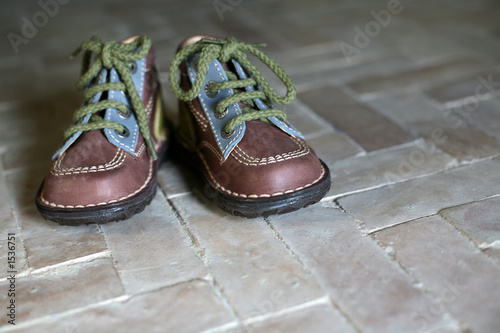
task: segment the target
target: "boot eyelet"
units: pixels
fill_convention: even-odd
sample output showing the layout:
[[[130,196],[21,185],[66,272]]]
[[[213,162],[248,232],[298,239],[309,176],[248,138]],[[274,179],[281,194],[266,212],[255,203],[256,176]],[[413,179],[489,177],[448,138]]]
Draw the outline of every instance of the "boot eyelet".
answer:
[[[127,107],[127,111],[128,112],[124,113],[121,111],[117,109],[118,110],[116,110],[119,117],[123,119],[127,119],[131,117],[132,113],[132,111],[130,107]]]
[[[210,92],[209,90],[210,86],[216,83],[215,81],[210,81],[206,84],[205,89],[206,95],[210,98],[216,98],[219,93],[219,91],[214,92]]]
[[[131,64],[130,73],[132,74],[136,74],[136,73],[138,69],[137,64],[136,62],[132,62]]]
[[[221,135],[224,139],[228,139],[233,136],[235,132],[234,130],[229,133],[228,133],[224,130],[221,131]]]
[[[124,132],[122,133],[118,132],[120,131],[114,130],[117,136],[121,138],[128,138],[130,136],[130,132],[128,128],[126,127],[124,127]]]
[[[220,113],[214,112],[214,116],[218,119],[222,119],[228,114],[228,110],[227,109],[222,113]]]

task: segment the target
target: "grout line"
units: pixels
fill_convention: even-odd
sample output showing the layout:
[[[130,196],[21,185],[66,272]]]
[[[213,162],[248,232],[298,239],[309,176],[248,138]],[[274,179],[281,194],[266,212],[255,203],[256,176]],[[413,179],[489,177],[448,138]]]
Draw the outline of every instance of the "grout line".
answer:
[[[296,253],[290,247],[268,219],[268,217],[265,217],[264,220],[272,230],[276,238],[280,241],[287,251],[301,266],[304,271],[311,275],[311,276],[320,287],[322,285],[317,281],[316,277],[302,261]],[[359,332],[360,331],[351,319],[341,308],[329,295],[324,297],[328,297],[330,305],[334,307],[345,320]],[[306,304],[308,303],[303,303]]]
[[[285,315],[300,311],[318,305],[331,305],[330,299],[328,295],[315,299],[295,306],[294,306],[277,311],[253,317],[248,318],[243,321],[243,325],[249,325],[257,323],[263,322],[269,319],[281,317]]]
[[[81,313],[89,309],[98,308],[96,307],[104,306],[115,303],[124,302],[128,301],[132,297],[128,295],[123,295],[113,298],[109,299],[96,303],[81,307],[68,310],[67,311],[50,314],[40,317],[30,319],[26,321],[23,321],[11,329],[1,330],[0,331],[4,332],[17,331],[20,329],[45,323],[53,319],[63,319],[68,316]]]
[[[209,280],[207,280],[210,284],[214,290],[217,296],[221,299],[224,306],[228,309],[232,316],[236,319],[236,322],[239,326],[242,322],[241,315],[236,311],[236,307],[229,301],[228,297],[224,294],[223,290],[220,286],[216,279],[210,274],[209,276]]]
[[[472,202],[445,208],[441,209],[436,215],[442,218],[444,222],[448,224],[453,228],[464,238],[475,248],[479,250],[484,257],[497,268],[500,269],[498,262],[489,255],[485,251],[489,249],[489,247],[483,248],[482,244],[478,244],[472,237],[456,224],[442,213],[444,211],[451,208],[462,206],[469,204],[472,204],[495,198],[500,197],[500,194],[498,194],[493,196]]]
[[[187,221],[184,219],[175,205],[171,200],[165,196],[165,198],[171,207],[181,226],[185,231],[191,240],[192,244],[194,247],[198,256],[202,261],[207,268],[211,265],[206,255],[206,250],[201,245],[195,234],[187,224]],[[163,192],[163,189],[160,190]]]
[[[118,278],[121,284],[121,286],[125,293],[127,293],[127,289],[121,275],[119,269],[118,271],[118,266],[116,261],[111,250],[105,233],[103,229],[101,224],[97,224],[97,228],[99,232],[102,236],[106,244],[107,250],[112,261],[113,267]]]
[[[363,332],[361,328],[359,327],[358,326],[344,310],[342,310],[341,306],[335,302],[331,296],[329,296],[329,300],[331,304],[339,313],[348,324],[356,330],[356,332],[361,333]]]
[[[268,217],[263,217],[263,219],[271,230],[277,239],[291,256],[294,260],[298,262],[303,270],[307,273],[312,275],[311,271],[306,266],[295,252],[291,249],[290,245],[289,245],[275,228],[269,220]],[[320,284],[314,279],[316,283]]]
[[[181,226],[187,233],[190,238],[199,258],[207,269],[210,272],[210,266],[211,264],[206,255],[206,250],[201,245],[194,233],[189,227],[186,220],[182,216],[180,212],[172,201],[165,196],[167,201],[171,207]],[[241,322],[241,317],[236,308],[229,300],[229,298],[224,294],[223,290],[218,283],[214,277],[209,273],[209,278],[208,280],[217,295],[221,299],[223,303],[230,312],[233,317],[239,322]],[[163,194],[165,194],[162,188],[160,188]]]
[[[101,252],[91,254],[81,257],[69,260],[63,262],[48,266],[32,270],[31,274],[35,275],[38,274],[42,274],[49,271],[63,267],[82,263],[91,262],[97,259],[107,258],[111,257],[109,249]]]
[[[500,157],[500,154],[494,155],[472,161],[463,162],[444,169],[419,175],[399,181],[381,184],[359,189],[337,194],[334,194],[329,196],[325,196],[321,201],[337,200],[345,197],[362,193],[395,185],[403,184],[411,181],[419,179],[433,176],[441,174],[448,172],[453,172],[460,169],[468,167],[475,164],[486,162],[494,160]],[[333,183],[335,180],[333,178]]]

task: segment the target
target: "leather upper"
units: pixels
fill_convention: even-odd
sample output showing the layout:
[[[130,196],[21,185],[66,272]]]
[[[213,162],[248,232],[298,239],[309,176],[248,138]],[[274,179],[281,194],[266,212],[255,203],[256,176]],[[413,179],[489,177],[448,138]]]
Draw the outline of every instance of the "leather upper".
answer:
[[[130,129],[130,136],[126,138],[117,137],[113,130],[108,129],[83,132],[70,139],[56,155],[49,173],[45,179],[40,192],[39,202],[49,207],[68,208],[82,208],[106,205],[125,200],[135,196],[151,184],[155,179],[156,165],[147,148],[143,138],[138,131],[134,115],[125,119],[119,115],[115,109],[107,109],[104,116],[108,120],[118,120]],[[137,72],[132,77],[146,110],[155,150],[159,151],[164,146],[166,134],[163,124],[156,124],[163,121],[161,99],[156,71],[154,67],[154,46],[144,59],[137,61]],[[112,98],[129,103],[123,92],[108,92],[108,98]],[[119,76],[111,69],[111,80],[120,80]]]
[[[216,98],[210,98],[203,90],[197,98],[188,102],[181,102],[179,140],[191,151],[197,154],[203,165],[205,176],[212,185],[223,193],[240,198],[266,198],[296,192],[315,184],[324,178],[326,172],[316,154],[306,143],[299,132],[292,126],[275,118],[270,124],[257,120],[248,121],[238,127],[234,135],[225,141],[221,140],[220,131],[227,121],[239,113],[239,105],[230,105],[227,116],[218,120],[214,115],[215,103],[225,94],[221,90]],[[191,64],[193,59],[189,59],[181,65],[181,86],[186,90],[190,89],[195,77],[193,73],[196,67]],[[215,61],[210,64],[206,81],[227,79],[224,70],[235,67]],[[237,66],[239,78],[246,78],[243,69]],[[256,104],[262,109],[268,106]],[[233,94],[227,90],[226,95]]]

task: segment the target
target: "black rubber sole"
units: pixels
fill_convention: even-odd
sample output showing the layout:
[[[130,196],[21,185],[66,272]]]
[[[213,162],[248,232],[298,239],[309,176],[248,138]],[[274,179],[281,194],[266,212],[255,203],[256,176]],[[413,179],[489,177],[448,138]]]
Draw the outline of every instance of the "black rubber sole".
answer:
[[[204,184],[203,191],[200,192],[211,200],[221,209],[233,215],[249,218],[265,217],[271,215],[288,213],[308,206],[318,202],[324,197],[331,187],[331,179],[329,169],[323,161],[321,161],[325,174],[323,178],[315,184],[293,193],[267,198],[250,199],[234,197],[218,190],[208,179],[203,168],[203,164],[195,153],[191,153],[184,148],[175,138],[174,140],[171,157],[185,166],[189,166],[199,177]]]
[[[64,209],[50,208],[39,203],[39,195],[37,195],[36,204],[39,212],[44,218],[55,222],[62,225],[71,225],[73,226],[89,224],[102,224],[110,222],[125,220],[143,211],[147,205],[149,205],[156,194],[157,190],[157,184],[154,180],[144,191],[135,197],[124,201],[104,206],[100,206],[88,208]]]
[[[318,202],[323,198],[330,188],[331,184],[330,176],[328,167],[321,161],[325,170],[325,177],[317,183],[302,190],[292,193],[269,198],[249,199],[234,197],[221,192],[208,183],[208,188],[216,205],[223,210],[233,215],[249,218],[264,217],[277,214],[283,214],[295,211]]]

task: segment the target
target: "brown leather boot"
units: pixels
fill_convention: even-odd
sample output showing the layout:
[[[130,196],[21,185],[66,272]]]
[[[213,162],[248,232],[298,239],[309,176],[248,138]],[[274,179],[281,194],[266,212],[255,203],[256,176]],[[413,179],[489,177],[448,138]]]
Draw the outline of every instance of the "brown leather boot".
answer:
[[[85,51],[82,76],[77,83],[77,88],[86,90],[84,105],[75,113],[74,123],[65,133],[66,139],[63,145],[54,155],[52,167],[42,184],[36,197],[36,204],[41,214],[46,218],[62,224],[74,225],[114,221],[126,219],[141,211],[150,203],[156,192],[157,185],[156,174],[159,162],[166,148],[167,129],[164,119],[160,89],[154,64],[154,49],[148,36],[132,37],[121,43],[113,41],[102,43],[97,36],[81,45],[77,52]],[[93,53],[96,54],[94,62],[90,61]]]
[[[319,201],[330,188],[330,174],[327,167],[306,143],[303,137],[286,119],[286,115],[282,111],[275,109],[274,104],[288,104],[295,98],[295,88],[290,78],[282,68],[260,50],[260,45],[245,44],[229,37],[222,40],[212,37],[195,36],[186,40],[180,46],[170,69],[170,83],[174,92],[179,99],[179,127],[176,136],[184,151],[191,157],[192,164],[197,167],[206,182],[205,195],[213,199],[220,208],[234,215],[254,217],[290,212]],[[248,59],[245,53],[250,53],[263,62],[286,85],[287,93],[284,97],[278,96]],[[179,68],[181,76],[178,80]]]

